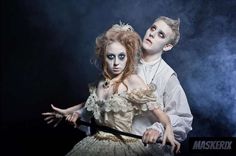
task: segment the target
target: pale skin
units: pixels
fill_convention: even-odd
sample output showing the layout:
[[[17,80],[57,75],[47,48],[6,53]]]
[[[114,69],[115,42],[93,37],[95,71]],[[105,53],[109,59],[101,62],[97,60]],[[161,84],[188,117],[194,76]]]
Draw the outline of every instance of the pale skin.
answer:
[[[84,103],[82,103],[68,108],[66,109],[61,109],[57,107],[56,107],[52,104],[51,103],[51,108],[52,108],[54,112],[46,112],[41,114],[46,117],[43,119],[48,123],[46,124],[50,124],[54,122],[54,125],[52,126],[56,127],[59,124],[63,117],[66,117],[66,120],[69,121],[69,122],[74,124],[74,127],[78,126],[76,125],[76,121],[79,117],[79,113],[75,112],[77,110],[81,109],[83,107]]]
[[[162,21],[157,21],[148,29],[145,36],[143,40],[143,47],[144,49],[142,57],[145,61],[152,61],[160,57],[163,51],[167,51],[174,47],[170,44],[168,44],[170,35],[172,35],[172,31],[169,26]],[[107,68],[113,77],[111,84],[118,80],[123,70],[121,67],[125,68],[124,64],[124,60],[118,59],[123,57],[124,52],[126,53],[125,48],[116,44],[114,49],[120,49],[116,52],[115,50],[111,51],[112,47],[107,46],[106,56],[107,54],[106,61],[109,67]],[[171,143],[172,147],[172,152],[176,147],[176,152],[178,152],[180,148],[180,143],[175,140],[171,124],[167,115],[159,109],[155,109],[151,111],[154,113],[165,128],[165,132],[163,138],[163,145],[165,145],[167,141]],[[148,87],[146,85],[140,77],[136,75],[131,75],[124,80],[124,82],[128,87],[128,89],[121,83],[118,89],[118,93],[125,91],[130,91],[137,88],[135,87],[140,87],[144,88]],[[76,106],[65,109],[61,109],[57,108],[52,105],[52,109],[63,116],[66,116],[66,120],[75,124],[76,120],[79,118],[79,114],[74,112],[77,110]],[[155,143],[160,136],[160,134],[157,130],[151,129],[147,129],[144,133],[142,139],[144,143],[150,144]],[[100,99],[106,99],[112,95],[112,88],[105,89],[101,86],[104,84],[104,80],[101,80],[98,85],[97,94]],[[46,116],[44,119],[50,123],[57,119],[54,112],[48,112],[42,114]],[[112,54],[113,60],[109,59],[108,55]],[[79,104],[77,105],[80,110],[83,106]],[[163,37],[164,34],[164,39]]]

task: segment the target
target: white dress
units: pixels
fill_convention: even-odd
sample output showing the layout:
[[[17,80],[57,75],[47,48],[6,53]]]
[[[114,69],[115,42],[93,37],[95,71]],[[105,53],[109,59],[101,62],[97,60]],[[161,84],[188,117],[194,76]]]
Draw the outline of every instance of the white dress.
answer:
[[[142,112],[154,109],[155,108],[160,108],[160,106],[157,102],[152,90],[146,89],[141,89],[133,90],[130,92],[124,92],[117,94],[112,95],[109,99],[105,100],[98,100],[96,93],[96,87],[90,85],[90,95],[86,102],[85,107],[88,111],[92,112],[95,119],[96,124],[101,125],[107,126],[118,130],[131,133],[132,129],[132,122],[135,115],[142,114]],[[156,143],[156,146],[146,146],[142,143],[141,139],[137,139],[125,136],[118,135],[114,135],[110,133],[100,131],[92,136],[88,136],[76,144],[73,148],[66,156],[75,156],[79,155],[84,156],[94,156],[92,155],[101,156],[123,156],[152,155],[161,155],[160,145]]]

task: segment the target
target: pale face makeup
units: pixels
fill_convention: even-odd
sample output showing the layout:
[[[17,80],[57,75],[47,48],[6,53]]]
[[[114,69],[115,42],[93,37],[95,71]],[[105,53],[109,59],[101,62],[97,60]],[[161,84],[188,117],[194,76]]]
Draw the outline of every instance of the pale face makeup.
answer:
[[[108,69],[108,71],[111,75],[113,77],[117,76],[121,73],[122,73],[126,66],[127,60],[127,55],[126,48],[118,42],[113,42],[107,46],[106,49],[105,61],[107,65]]]
[[[153,54],[162,52],[164,47],[167,45],[171,38],[173,34],[173,32],[171,29],[164,21],[160,20],[155,22],[154,22],[152,26],[147,30],[145,35],[143,39],[143,48],[144,48],[146,52]]]

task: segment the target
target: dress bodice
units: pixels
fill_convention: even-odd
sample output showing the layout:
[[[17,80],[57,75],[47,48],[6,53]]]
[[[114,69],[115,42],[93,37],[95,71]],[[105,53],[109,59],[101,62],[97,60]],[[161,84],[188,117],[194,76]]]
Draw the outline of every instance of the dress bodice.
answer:
[[[87,100],[85,104],[86,109],[93,112],[93,115],[97,124],[108,126],[112,128],[117,129],[122,131],[131,132],[132,124],[132,122],[134,115],[141,114],[143,110],[144,111],[151,110],[155,108],[161,108],[161,105],[156,102],[156,98],[154,95],[152,90],[148,89],[137,89],[133,90],[130,92],[125,92],[114,94],[111,96],[106,100],[99,100],[98,95],[97,97],[96,90],[97,90],[95,85],[90,85],[92,86],[89,86],[90,95]]]

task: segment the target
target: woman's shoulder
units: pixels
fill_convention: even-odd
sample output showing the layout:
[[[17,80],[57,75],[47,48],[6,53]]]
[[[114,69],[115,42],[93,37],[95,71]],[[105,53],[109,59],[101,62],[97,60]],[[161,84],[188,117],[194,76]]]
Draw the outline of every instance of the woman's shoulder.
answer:
[[[147,88],[147,86],[144,82],[141,77],[140,78],[137,74],[133,74],[129,76],[128,76],[125,81],[126,81],[126,82],[131,90],[141,88],[145,88],[143,89]]]
[[[91,83],[89,83],[88,88],[89,86],[90,93],[95,91],[100,88],[101,88],[104,83],[104,80],[102,79],[100,79]]]

